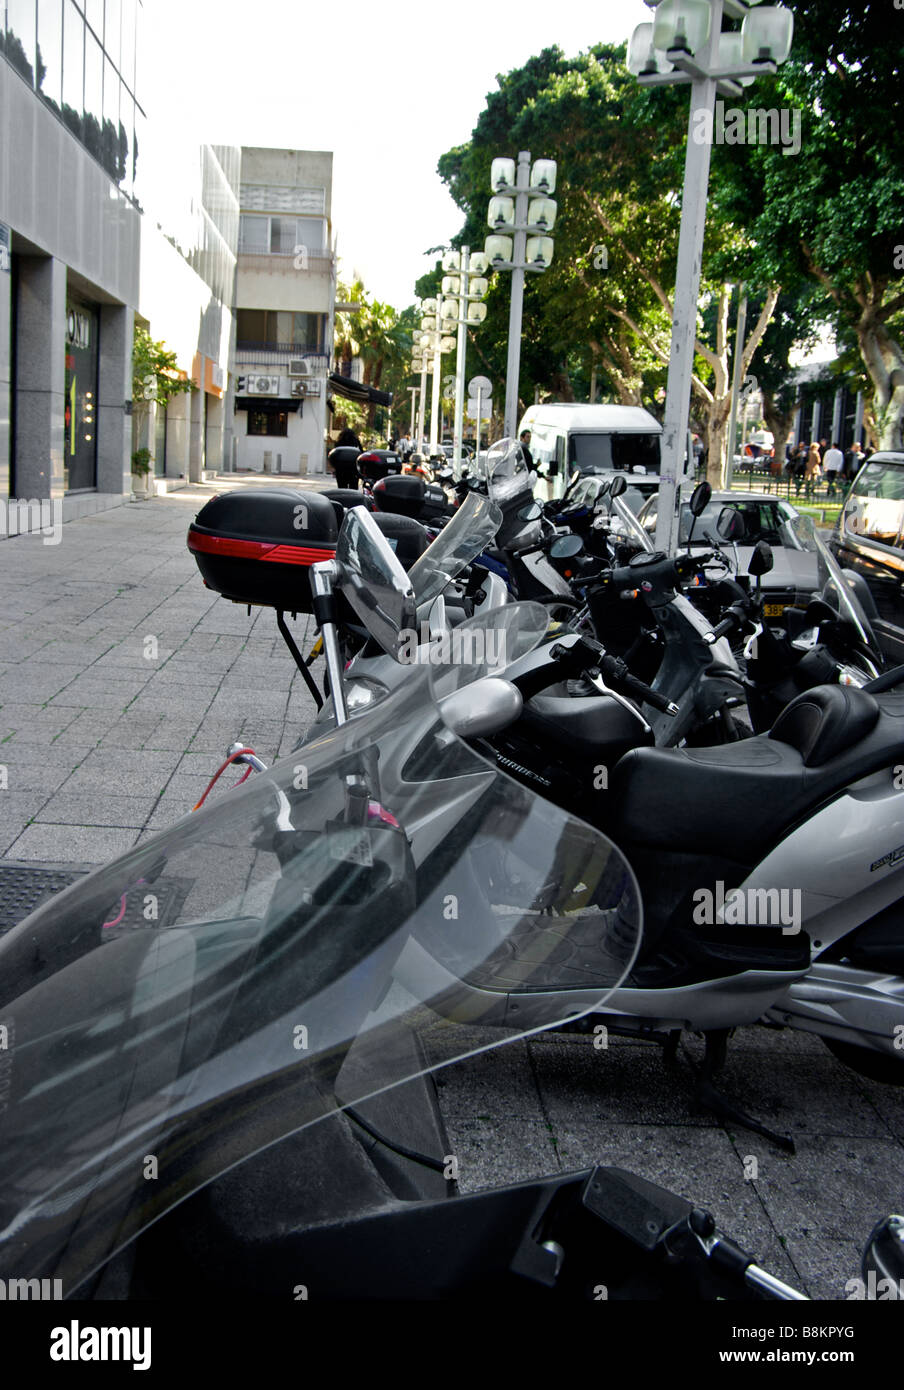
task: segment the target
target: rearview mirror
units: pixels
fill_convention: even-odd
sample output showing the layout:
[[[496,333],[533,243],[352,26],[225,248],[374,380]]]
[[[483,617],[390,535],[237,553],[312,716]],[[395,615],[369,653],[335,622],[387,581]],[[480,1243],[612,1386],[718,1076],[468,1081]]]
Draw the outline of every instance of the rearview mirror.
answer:
[[[712,488],[709,482],[704,480],[694,488],[689,499],[688,505],[691,513],[695,518],[699,518],[711,500]]]
[[[828,602],[817,596],[810,600],[806,608],[806,617],[808,622],[817,627],[825,623],[838,620],[839,614]]]
[[[386,652],[398,659],[400,633],[416,628],[416,599],[410,580],[373,517],[363,507],[349,509],[339,534],[336,551],[337,585],[368,631]]]
[[[561,559],[573,557],[583,550],[583,542],[578,535],[566,535],[555,540],[550,547],[549,553],[552,558]]]
[[[720,512],[717,524],[717,531],[720,538],[726,541],[737,541],[743,533],[743,521],[739,513],[734,507],[726,506]],[[700,488],[709,484],[701,484]]]
[[[623,494],[627,489],[627,481],[623,474],[616,474],[609,483],[608,487],[609,495],[614,498]]]
[[[774,565],[774,558],[771,546],[765,541],[759,541],[754,548],[748,567],[748,572],[752,577],[757,578],[771,571]]]
[[[440,701],[440,712],[445,726],[462,738],[475,738],[497,732],[513,723],[523,711],[523,700],[520,692],[516,686],[499,677],[489,677],[475,681]]]
[[[530,522],[539,519],[542,514],[542,508],[539,502],[535,501],[527,504],[518,510],[517,514],[517,519],[524,522]]]

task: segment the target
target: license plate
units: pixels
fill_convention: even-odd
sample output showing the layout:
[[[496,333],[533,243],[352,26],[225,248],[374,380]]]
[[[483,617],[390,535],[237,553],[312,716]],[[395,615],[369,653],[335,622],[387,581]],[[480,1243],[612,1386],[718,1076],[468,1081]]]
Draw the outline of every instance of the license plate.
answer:
[[[764,615],[767,617],[781,617],[788,605],[783,603],[766,603],[764,606]]]

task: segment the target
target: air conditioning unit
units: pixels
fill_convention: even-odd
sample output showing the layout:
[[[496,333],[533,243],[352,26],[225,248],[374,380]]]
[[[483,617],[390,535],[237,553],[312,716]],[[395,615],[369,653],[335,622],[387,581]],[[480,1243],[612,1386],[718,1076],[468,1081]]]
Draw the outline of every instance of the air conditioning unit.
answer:
[[[299,359],[290,359],[288,367],[288,372],[290,376],[305,376],[309,374],[309,366],[305,358]]]
[[[248,395],[279,395],[279,376],[249,375],[247,379],[246,388]]]
[[[292,397],[303,397],[306,393],[306,383],[303,379],[291,380],[290,387],[290,393]]]
[[[306,395],[311,396],[320,396],[322,383],[320,379],[310,379],[305,383],[306,387]]]

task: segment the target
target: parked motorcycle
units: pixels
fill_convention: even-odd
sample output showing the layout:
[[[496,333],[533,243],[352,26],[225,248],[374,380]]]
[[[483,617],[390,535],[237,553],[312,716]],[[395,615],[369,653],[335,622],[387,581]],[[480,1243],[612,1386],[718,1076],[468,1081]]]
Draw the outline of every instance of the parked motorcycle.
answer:
[[[624,1171],[604,1167],[460,1197],[430,1074],[480,1049],[470,1025],[438,1011],[432,985],[405,990],[425,961],[488,996],[516,974],[520,988],[542,1003],[543,1028],[577,1014],[568,981],[578,968],[589,1007],[598,1007],[635,960],[641,924],[638,890],[625,858],[597,831],[513,783],[461,740],[490,734],[521,702],[515,686],[491,677],[447,693],[439,719],[424,668],[361,719],[348,720],[337,692],[336,726],[294,758],[82,879],[0,940],[0,1278],[59,1281],[53,1292],[65,1298],[183,1300],[240,1294],[269,1298],[601,1297],[802,1297],[717,1232],[708,1213]],[[413,589],[368,512],[354,507],[343,524],[333,559],[316,563],[311,600],[321,617],[334,689],[339,692],[336,628],[340,595],[390,652],[415,615]],[[504,608],[500,626],[483,623],[484,642],[501,631],[513,656],[538,628],[523,611],[516,626]]]

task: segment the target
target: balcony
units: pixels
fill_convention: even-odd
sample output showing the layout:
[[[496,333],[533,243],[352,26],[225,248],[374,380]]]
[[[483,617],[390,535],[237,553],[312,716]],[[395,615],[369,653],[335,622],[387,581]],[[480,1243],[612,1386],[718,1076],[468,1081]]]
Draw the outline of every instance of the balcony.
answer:
[[[332,275],[336,259],[329,250],[312,250],[301,245],[296,249],[278,252],[266,252],[246,248],[240,240],[237,257],[237,271],[261,272],[282,275],[307,271],[321,275]]]
[[[305,358],[311,374],[326,374],[329,369],[329,355],[317,347],[306,347],[302,345],[259,342],[240,339],[236,341],[235,356],[236,362],[248,366],[282,366],[291,358]]]

